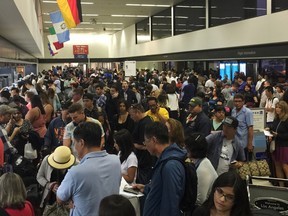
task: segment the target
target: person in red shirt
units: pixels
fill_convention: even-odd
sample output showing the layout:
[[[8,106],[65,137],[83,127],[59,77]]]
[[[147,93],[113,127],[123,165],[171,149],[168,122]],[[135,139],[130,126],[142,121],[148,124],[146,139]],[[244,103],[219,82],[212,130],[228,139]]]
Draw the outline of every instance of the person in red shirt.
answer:
[[[0,207],[4,209],[11,216],[35,216],[34,210],[31,203],[28,201],[26,201],[27,196],[25,186],[21,178],[18,174],[12,173],[6,173],[0,177]]]

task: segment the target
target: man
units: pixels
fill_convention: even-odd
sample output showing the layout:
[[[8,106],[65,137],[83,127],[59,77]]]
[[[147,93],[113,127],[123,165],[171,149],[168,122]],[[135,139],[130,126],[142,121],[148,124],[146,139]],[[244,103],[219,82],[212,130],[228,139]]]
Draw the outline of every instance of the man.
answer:
[[[207,158],[210,160],[218,175],[228,171],[232,166],[231,161],[234,168],[242,166],[242,163],[239,161],[244,161],[245,159],[244,151],[240,144],[235,140],[235,136],[237,131],[238,124],[238,120],[234,117],[229,116],[224,119],[223,125],[223,131],[218,131],[206,137],[208,144]]]
[[[69,170],[57,191],[57,202],[61,203],[70,201],[74,204],[70,211],[70,215],[77,216],[98,216],[100,201],[105,197],[114,194],[119,194],[119,190],[121,178],[121,166],[119,158],[115,155],[108,154],[105,150],[102,150],[101,139],[102,130],[100,126],[93,122],[84,122],[78,125],[73,133],[75,146],[77,153],[77,155],[81,161],[77,166],[74,166]]]
[[[244,91],[244,90],[246,83],[244,80],[246,78],[242,76],[239,76],[237,80],[237,81],[239,85],[238,91],[239,93]]]
[[[14,96],[18,98],[19,96],[19,100],[21,104],[26,105],[27,103],[24,98],[20,96],[20,92],[19,88],[15,87],[13,87],[11,88],[11,92],[10,101],[16,102],[14,101],[13,100]]]
[[[169,114],[167,110],[166,109],[159,106],[158,103],[157,99],[154,97],[149,97],[147,101],[149,109],[146,113],[146,115],[152,118],[154,122],[155,121],[159,121],[165,124],[165,123],[169,118]]]
[[[184,86],[182,91],[181,94],[181,100],[184,106],[184,108],[187,108],[188,106],[189,101],[195,96],[196,88],[194,84],[193,83],[193,79],[194,78],[190,77],[188,79],[188,84]]]
[[[265,89],[265,93],[267,97],[265,105],[265,110],[267,115],[266,122],[266,127],[271,128],[275,117],[275,109],[276,105],[279,101],[279,99],[275,97],[274,96],[274,90],[272,86],[267,86]]]
[[[11,114],[12,114],[17,110],[6,105],[0,105],[0,140],[1,138],[0,145],[0,167],[3,167],[3,165],[6,160],[7,163],[7,160],[10,154],[16,152],[16,149],[14,149],[9,140],[7,134],[6,130],[3,127],[4,124],[8,124],[7,125],[6,127],[10,127],[10,129],[12,125]]]
[[[266,79],[263,83],[263,86],[258,90],[260,94],[261,89],[262,91],[260,95],[260,99],[259,108],[264,108],[265,106],[265,105],[267,98],[265,91],[265,89],[269,86],[271,86],[271,83],[267,80]]]
[[[82,99],[84,92],[84,91],[82,87],[78,87],[74,89],[72,93],[72,103],[75,104],[77,103],[82,105],[83,106],[84,106],[83,101],[83,97]]]
[[[68,110],[71,104],[71,102],[67,102],[67,103],[62,105],[61,115],[60,116],[53,119],[50,123],[46,133],[44,137],[44,146],[45,146],[47,150],[52,151],[57,147],[63,145],[63,139],[65,127],[71,120],[71,119],[69,116]]]
[[[136,182],[139,183],[143,184],[147,184],[151,178],[152,171],[152,167],[154,164],[153,158],[151,157],[144,144],[144,134],[145,126],[153,121],[152,120],[151,118],[145,114],[145,111],[142,105],[138,104],[131,106],[129,112],[131,117],[134,122],[136,122],[135,128],[132,134],[134,146],[136,150],[136,154],[138,161],[138,166]]]
[[[124,80],[123,82],[122,80],[122,97],[127,101],[129,105],[134,104],[138,103],[137,102],[137,99],[135,93],[129,88],[128,81]]]
[[[169,160],[165,163],[164,160],[172,156],[183,160],[186,156],[186,152],[179,147],[176,143],[169,145],[169,138],[167,126],[159,122],[154,122],[146,126],[145,131],[145,145],[150,154],[158,158],[153,170],[154,170],[152,178],[150,183],[146,185],[136,184],[135,186],[145,194],[145,201],[143,213],[143,216],[149,216],[153,215],[162,216],[171,215],[176,216],[181,215],[179,207],[180,202],[184,194],[185,184],[185,170],[183,164],[177,160]]]
[[[104,135],[105,137],[105,134],[101,124],[99,121],[90,117],[86,117],[85,112],[84,114],[84,109],[81,104],[76,103],[71,105],[68,110],[69,115],[72,120],[73,121],[66,125],[63,138],[63,145],[67,146],[71,148],[74,155],[76,152],[76,151],[73,140],[73,132],[78,124],[82,122],[93,122],[99,125],[101,129],[102,133],[101,140],[101,146],[103,147],[105,140]]]
[[[218,131],[223,129],[223,122],[225,118],[225,114],[226,114],[224,106],[220,105],[217,105],[214,110],[214,117],[211,121],[211,127],[212,125],[211,132],[214,131],[212,132]]]
[[[98,119],[99,115],[99,113],[97,107],[94,106],[93,102],[93,98],[94,98],[93,94],[87,93],[83,95],[84,110],[85,115],[88,117],[95,118],[93,119]]]
[[[96,86],[96,94],[97,98],[96,102],[96,106],[100,108],[105,111],[106,102],[107,98],[104,93],[103,86],[103,84],[99,84],[97,85]]]
[[[186,123],[186,127],[185,132],[188,133],[193,133],[197,132],[201,133],[206,136],[207,136],[210,134],[211,130],[211,122],[207,115],[203,112],[202,105],[202,99],[198,97],[195,97],[191,99],[189,103],[189,111],[190,113],[187,118]]]
[[[231,116],[235,117],[238,121],[239,125],[237,129],[236,138],[237,143],[239,143],[244,150],[249,152],[252,153],[253,151],[253,115],[252,111],[244,106],[245,102],[244,97],[241,93],[239,93],[234,96],[233,103],[234,101],[234,107],[232,111]],[[253,155],[249,155],[249,157],[251,156]]]
[[[109,95],[107,100],[106,107],[106,111],[108,119],[110,123],[110,125],[112,121],[114,116],[117,114],[118,114],[118,103],[121,97],[119,93],[118,88],[116,84],[113,84],[110,88],[110,97]]]

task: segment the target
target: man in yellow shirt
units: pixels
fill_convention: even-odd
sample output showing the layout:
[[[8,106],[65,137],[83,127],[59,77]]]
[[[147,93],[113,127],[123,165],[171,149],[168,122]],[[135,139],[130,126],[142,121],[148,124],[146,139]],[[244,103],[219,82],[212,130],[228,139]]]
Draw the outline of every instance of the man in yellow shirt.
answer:
[[[153,119],[153,121],[159,121],[163,123],[164,123],[169,119],[169,115],[168,111],[164,108],[160,107],[158,104],[157,98],[153,97],[149,97],[147,102],[150,109],[146,112],[146,116],[147,115]]]

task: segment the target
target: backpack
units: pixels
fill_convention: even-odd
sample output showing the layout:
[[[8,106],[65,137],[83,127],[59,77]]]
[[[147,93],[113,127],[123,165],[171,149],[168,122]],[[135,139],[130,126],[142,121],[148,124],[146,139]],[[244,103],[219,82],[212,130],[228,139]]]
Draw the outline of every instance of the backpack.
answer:
[[[176,160],[180,162],[184,166],[185,170],[185,185],[184,194],[180,202],[179,206],[181,211],[186,215],[190,215],[194,211],[197,198],[197,186],[198,182],[196,170],[194,163],[188,162],[177,157],[170,157],[162,161],[161,173],[162,173],[162,169],[169,160]]]

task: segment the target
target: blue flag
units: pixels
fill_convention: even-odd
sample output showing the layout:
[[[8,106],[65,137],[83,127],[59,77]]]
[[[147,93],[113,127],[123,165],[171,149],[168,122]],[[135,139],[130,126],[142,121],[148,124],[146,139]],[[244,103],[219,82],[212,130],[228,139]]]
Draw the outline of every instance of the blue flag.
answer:
[[[59,43],[63,43],[70,40],[70,33],[65,23],[62,15],[60,11],[58,11],[50,13],[50,18],[51,20],[57,36]]]

